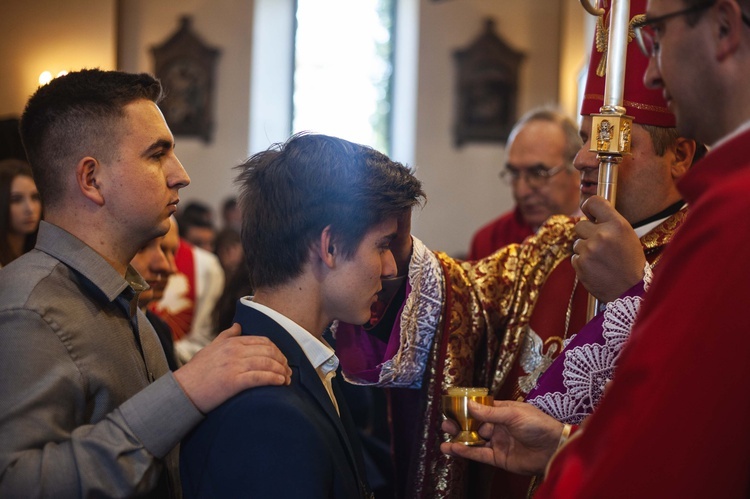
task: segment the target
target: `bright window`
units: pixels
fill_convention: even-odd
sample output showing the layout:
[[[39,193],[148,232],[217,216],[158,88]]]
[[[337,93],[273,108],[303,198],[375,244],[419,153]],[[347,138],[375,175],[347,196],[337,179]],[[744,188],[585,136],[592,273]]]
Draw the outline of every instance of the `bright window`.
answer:
[[[297,0],[293,97],[293,132],[308,131],[328,134],[371,146],[386,153],[391,151],[391,105],[393,66],[393,40],[395,0]]]

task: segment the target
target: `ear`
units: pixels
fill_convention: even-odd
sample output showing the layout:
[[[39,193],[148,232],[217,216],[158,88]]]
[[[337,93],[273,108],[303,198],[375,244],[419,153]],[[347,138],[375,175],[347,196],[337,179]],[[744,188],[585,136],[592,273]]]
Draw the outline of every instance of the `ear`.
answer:
[[[103,206],[105,202],[104,197],[100,189],[100,185],[97,179],[101,174],[101,166],[98,160],[92,157],[85,157],[80,160],[76,166],[76,184],[83,196],[99,206]]]
[[[323,264],[330,268],[335,266],[337,251],[331,232],[331,226],[327,225],[320,234],[318,246],[316,249],[317,254]]]
[[[716,56],[718,61],[723,61],[733,54],[739,47],[744,26],[742,20],[742,14],[740,6],[736,1],[720,1],[716,6],[716,12],[715,17],[716,23]]]
[[[674,145],[674,157],[670,167],[671,175],[673,179],[678,180],[687,173],[691,166],[695,155],[697,145],[695,141],[679,136]]]

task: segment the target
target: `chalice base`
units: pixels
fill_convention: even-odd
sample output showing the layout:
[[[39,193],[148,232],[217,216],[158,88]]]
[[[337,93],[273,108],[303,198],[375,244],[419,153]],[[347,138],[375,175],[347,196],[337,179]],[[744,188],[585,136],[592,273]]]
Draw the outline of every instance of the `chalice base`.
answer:
[[[454,443],[462,444],[468,446],[482,446],[487,442],[475,431],[461,431],[453,437],[449,442]]]

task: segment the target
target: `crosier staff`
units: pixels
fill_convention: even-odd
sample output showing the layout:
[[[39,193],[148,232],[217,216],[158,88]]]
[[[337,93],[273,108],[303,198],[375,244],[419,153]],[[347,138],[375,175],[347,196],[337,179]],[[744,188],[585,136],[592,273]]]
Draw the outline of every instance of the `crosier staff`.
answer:
[[[587,12],[600,18],[596,36],[597,48],[606,49],[598,70],[606,73],[604,100],[598,114],[592,114],[591,151],[596,152],[599,160],[599,168],[597,194],[608,200],[614,206],[616,202],[616,197],[618,166],[624,155],[630,152],[633,117],[626,115],[626,110],[623,106],[623,93],[625,74],[627,47],[631,30],[629,20],[630,0],[612,0],[612,7],[610,11],[609,29],[604,29],[604,9],[591,5],[588,0],[580,0],[582,5]],[[593,295],[589,295],[587,317],[589,321],[595,316],[601,306]]]

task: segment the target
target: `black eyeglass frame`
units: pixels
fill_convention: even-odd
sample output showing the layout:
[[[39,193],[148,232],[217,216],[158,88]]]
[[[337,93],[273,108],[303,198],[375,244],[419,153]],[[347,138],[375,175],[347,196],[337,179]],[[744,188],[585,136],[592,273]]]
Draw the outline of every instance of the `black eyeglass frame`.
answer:
[[[679,16],[700,12],[715,6],[716,0],[710,0],[710,1],[681,10],[655,17],[645,19],[634,24],[633,29],[639,48],[645,56],[650,58],[658,55],[659,45],[654,39],[655,37],[650,33],[643,30],[654,25]],[[745,13],[741,11],[741,18],[746,25],[750,26],[750,18]],[[650,44],[646,42],[646,38],[650,39]]]
[[[506,168],[499,172],[499,176],[502,181],[508,185],[511,185],[525,175],[527,184],[533,187],[539,187],[546,184],[550,178],[566,170],[569,165],[567,162],[555,167],[547,168],[543,165],[536,165],[535,167],[522,169],[517,171]],[[530,182],[529,179],[535,179]]]

